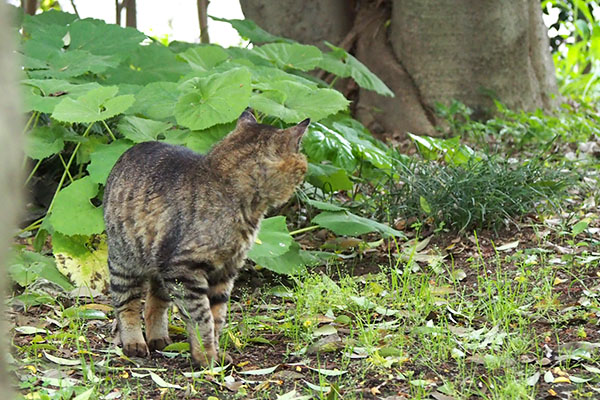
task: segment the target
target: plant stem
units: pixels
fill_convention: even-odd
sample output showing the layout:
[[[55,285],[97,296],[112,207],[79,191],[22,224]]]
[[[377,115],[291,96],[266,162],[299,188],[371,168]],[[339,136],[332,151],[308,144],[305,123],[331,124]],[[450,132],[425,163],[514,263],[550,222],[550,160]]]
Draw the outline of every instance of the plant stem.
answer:
[[[58,153],[60,154],[58,154],[62,164],[65,169],[66,173],[67,172],[69,179],[71,183],[73,182],[73,178],[70,173],[69,169],[65,163],[64,158],[63,159],[62,154]]]
[[[104,120],[101,121],[104,126],[108,132],[112,140],[115,141],[117,140],[112,131],[108,126]]]
[[[56,197],[58,193],[61,189],[65,179],[69,173],[68,171],[77,153],[77,152],[81,145],[82,144],[78,142],[66,166],[62,176],[46,213],[46,215],[52,210]],[[87,127],[82,137],[86,137],[90,130],[93,125],[93,123]]]
[[[25,187],[27,184],[33,176],[41,164],[42,162],[41,158],[40,160],[38,160],[34,167],[31,171],[24,184]]]
[[[320,225],[313,225],[315,226],[310,226],[293,231],[289,233],[291,236],[306,232],[314,230],[320,228]]]

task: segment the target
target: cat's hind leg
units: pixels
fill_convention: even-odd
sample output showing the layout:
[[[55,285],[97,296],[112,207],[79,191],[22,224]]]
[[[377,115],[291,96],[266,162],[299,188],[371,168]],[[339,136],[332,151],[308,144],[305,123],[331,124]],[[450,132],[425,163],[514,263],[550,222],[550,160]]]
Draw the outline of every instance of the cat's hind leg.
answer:
[[[180,268],[173,268],[179,272],[175,273],[164,279],[170,287],[172,284],[175,288],[174,294],[176,295],[175,302],[180,309],[185,320],[190,343],[190,350],[193,361],[199,365],[206,366],[217,360],[217,351],[215,346],[214,333],[214,323],[213,316],[210,309],[210,304],[208,296],[208,283],[203,273],[195,272]]]
[[[148,355],[148,349],[142,332],[141,323],[141,299],[144,288],[144,281],[143,277],[129,275],[123,272],[123,268],[114,264],[109,257],[110,285],[111,296],[116,316],[117,326],[117,334],[125,355],[143,357]]]
[[[148,346],[150,351],[157,350],[163,350],[166,346],[172,342],[168,333],[168,309],[170,305],[170,295],[164,283],[160,277],[154,277],[150,279],[150,283],[146,298],[144,314],[146,329],[146,335]]]

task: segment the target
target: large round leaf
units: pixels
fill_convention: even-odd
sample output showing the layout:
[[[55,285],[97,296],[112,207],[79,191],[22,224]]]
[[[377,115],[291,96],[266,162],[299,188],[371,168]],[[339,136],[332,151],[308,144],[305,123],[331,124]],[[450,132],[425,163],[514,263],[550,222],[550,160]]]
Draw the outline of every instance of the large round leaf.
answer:
[[[118,86],[111,86],[107,87],[101,87],[90,91],[84,95],[76,99],[66,98],[59,103],[55,108],[52,117],[57,120],[66,122],[81,123],[90,123],[105,120],[123,112],[133,104],[135,100],[134,95],[129,95],[115,96],[118,91]]]
[[[89,178],[95,183],[101,184],[105,184],[109,174],[114,165],[122,154],[128,149],[132,147],[132,143],[126,140],[118,140],[109,144],[101,144],[96,147],[95,151],[90,154],[91,163],[86,167],[89,174]]]
[[[258,240],[254,244],[248,255],[249,258],[253,259],[260,257],[269,257],[278,256],[286,253],[293,240],[287,229],[284,216],[278,216],[266,219],[261,224],[260,231],[258,235]]]
[[[62,189],[56,197],[53,209],[49,217],[49,223],[53,226],[54,230],[67,235],[88,235],[101,233],[104,229],[102,209],[96,207],[91,204],[90,199],[96,196],[98,192],[98,185],[92,181],[91,177],[84,177],[74,182],[67,187]]]
[[[297,43],[271,43],[255,48],[255,53],[270,61],[280,68],[292,68],[304,71],[308,71],[313,69],[318,65],[322,58],[322,53],[317,47],[310,45],[304,45]]]
[[[237,68],[223,73],[211,75],[207,78],[199,78],[195,79],[192,91],[182,96],[176,105],[174,113],[178,124],[194,130],[202,130],[217,124],[229,122],[237,118],[248,105],[251,91],[251,74],[246,68]]]

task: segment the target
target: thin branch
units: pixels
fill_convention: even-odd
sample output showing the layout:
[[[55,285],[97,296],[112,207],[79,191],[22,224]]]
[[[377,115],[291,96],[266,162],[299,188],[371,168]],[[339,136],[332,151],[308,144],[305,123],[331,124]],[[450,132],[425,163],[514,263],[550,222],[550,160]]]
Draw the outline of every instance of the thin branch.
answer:
[[[81,18],[77,8],[75,4],[75,1],[74,0],[70,0],[70,2],[72,6],[75,13],[79,19]]]

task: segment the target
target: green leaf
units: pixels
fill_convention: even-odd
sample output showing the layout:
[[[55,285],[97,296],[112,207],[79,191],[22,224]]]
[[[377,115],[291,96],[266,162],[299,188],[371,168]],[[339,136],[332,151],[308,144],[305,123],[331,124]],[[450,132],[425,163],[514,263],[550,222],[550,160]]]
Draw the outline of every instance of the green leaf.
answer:
[[[419,200],[421,208],[426,214],[430,214],[431,212],[431,208],[426,198],[422,196],[421,195]]]
[[[356,215],[349,212],[333,212],[325,211],[314,217],[312,222],[330,230],[339,235],[344,235],[355,236],[373,232],[378,232],[386,236],[391,236],[404,237],[403,233],[378,222],[362,217]]]
[[[103,217],[101,208],[96,208],[91,204],[90,199],[96,196],[98,192],[98,185],[89,177],[84,177],[74,182],[67,187],[62,189],[56,196],[54,206],[49,217],[49,222],[56,231],[68,235],[75,235],[77,234],[88,235],[101,233],[104,229]]]
[[[40,160],[62,151],[64,147],[65,128],[58,125],[52,125],[50,126],[40,126],[27,133],[25,151],[26,155],[33,159]]]
[[[74,319],[99,320],[104,320],[108,318],[105,313],[99,310],[81,307],[71,307],[64,310],[62,314],[63,318]]]
[[[324,202],[311,199],[306,199],[306,203],[320,210],[327,211],[344,211],[347,209],[346,208],[332,203]]]
[[[414,135],[407,132],[408,136],[412,139],[423,157],[430,160],[436,160],[443,156],[446,162],[453,165],[461,165],[471,161],[479,161],[483,158],[469,147],[460,143],[460,137],[457,136],[449,139],[445,139],[423,136]]]
[[[114,86],[102,87],[90,91],[84,95],[75,99],[67,98],[61,101],[55,108],[52,117],[57,120],[66,122],[83,123],[90,123],[105,120],[123,112],[133,104],[135,100],[133,95],[115,96],[118,91],[118,87]]]
[[[235,123],[229,123],[227,124],[219,124],[203,130],[190,132],[183,143],[184,145],[192,150],[202,154],[206,153],[212,148],[214,144],[221,140],[230,132],[235,128]],[[166,141],[169,142],[168,138]]]
[[[229,58],[228,54],[222,47],[215,45],[210,45],[206,46],[200,46],[188,49],[178,55],[185,60],[194,70],[208,71]]]
[[[136,113],[141,114],[153,120],[164,120],[173,117],[175,106],[181,94],[178,89],[178,84],[171,82],[155,82],[147,85],[139,91],[136,97],[136,101],[132,107],[128,110],[128,113]]]
[[[154,82],[165,81],[176,82],[183,76],[191,71],[190,66],[166,47],[157,43],[153,43],[147,46],[139,46],[133,51],[128,56],[120,66],[106,72],[106,82],[110,84],[115,84],[124,83],[146,85]]]
[[[91,161],[87,168],[89,175],[89,179],[93,182],[99,184],[105,184],[109,174],[114,165],[122,154],[132,146],[132,143],[126,140],[118,140],[109,144],[101,144],[97,146],[95,150],[90,156]]]
[[[254,87],[262,92],[254,93],[250,99],[250,106],[259,111],[279,118],[288,123],[295,123],[309,117],[315,121],[317,121],[347,108],[349,101],[339,92],[335,90],[322,88],[316,89],[298,82],[288,81],[274,81],[274,82],[258,84]]]
[[[286,218],[283,216],[278,216],[276,217],[268,218],[262,221],[257,239],[248,254],[248,257],[252,259],[263,257],[270,257],[282,255],[287,252],[293,240],[293,239],[290,235],[286,225]]]
[[[299,44],[300,43],[271,43],[258,47],[254,47],[254,52],[260,56],[271,62],[280,68],[292,68],[304,71],[308,71],[314,69],[318,65],[322,58],[322,53],[316,46]]]
[[[277,273],[291,275],[300,273],[304,271],[306,265],[314,263],[315,261],[307,252],[301,251],[299,245],[294,241],[292,241],[287,252],[278,256],[254,257],[250,257],[256,264]]]
[[[78,287],[83,286],[100,291],[104,291],[107,287],[109,274],[107,265],[108,249],[106,242],[104,240],[98,241],[98,239],[80,235],[68,236],[55,232],[52,236],[52,242],[53,252],[58,270],[67,277]]]
[[[61,79],[62,78],[76,77],[89,72],[96,74],[101,73],[112,67],[117,65],[110,57],[94,55],[86,51],[81,51],[75,50],[64,52],[59,49],[49,54],[44,49],[38,50],[35,46],[43,46],[35,42],[28,42],[24,47],[25,55],[24,66],[30,78],[41,78],[48,77]]]
[[[274,42],[281,42],[294,43],[292,40],[282,37],[270,34],[261,28],[254,22],[248,19],[243,20],[235,19],[227,19],[210,16],[210,18],[216,21],[229,23],[242,37],[247,39],[256,44]]]
[[[24,111],[29,111],[33,110],[45,113],[52,113],[57,104],[68,97],[73,98],[81,96],[94,89],[102,87],[95,82],[78,85],[62,80],[52,79],[44,79],[38,80],[30,79],[21,81],[23,88]]]
[[[169,129],[172,125],[168,123],[131,116],[124,116],[119,122],[118,129],[124,137],[136,143],[138,143],[157,140],[158,136],[159,135]]]
[[[24,287],[34,282],[39,276],[60,286],[66,290],[72,290],[73,286],[65,276],[61,274],[57,268],[53,258],[34,252],[26,250],[21,250],[9,264],[8,271],[12,279],[20,285]]]
[[[589,225],[589,220],[587,219],[583,219],[575,224],[572,228],[572,233],[571,231],[572,236],[576,236],[578,235],[587,229]]]
[[[379,94],[391,97],[395,97],[393,93],[386,84],[373,73],[363,64],[353,56],[341,48],[335,46],[327,42],[325,44],[333,50],[331,52],[323,54],[323,57],[318,66],[322,69],[335,74],[341,77],[352,77],[360,87],[377,92]]]
[[[174,114],[179,124],[194,130],[205,129],[217,124],[233,121],[240,115],[247,106],[251,91],[250,72],[244,68],[238,68],[219,74],[214,74],[207,78],[194,78],[194,85],[195,90],[182,96],[176,105]]]
[[[350,190],[353,188],[353,184],[345,170],[332,165],[309,163],[308,166],[308,171],[305,179],[313,185],[320,188],[325,192],[332,192],[342,190]]]
[[[110,56],[121,59],[130,54],[137,49],[141,47],[140,43],[147,38],[144,34],[133,28],[123,28],[114,24],[108,24],[101,20],[95,19],[76,20],[69,25],[70,42],[69,49],[85,50],[93,54],[98,55]]]

